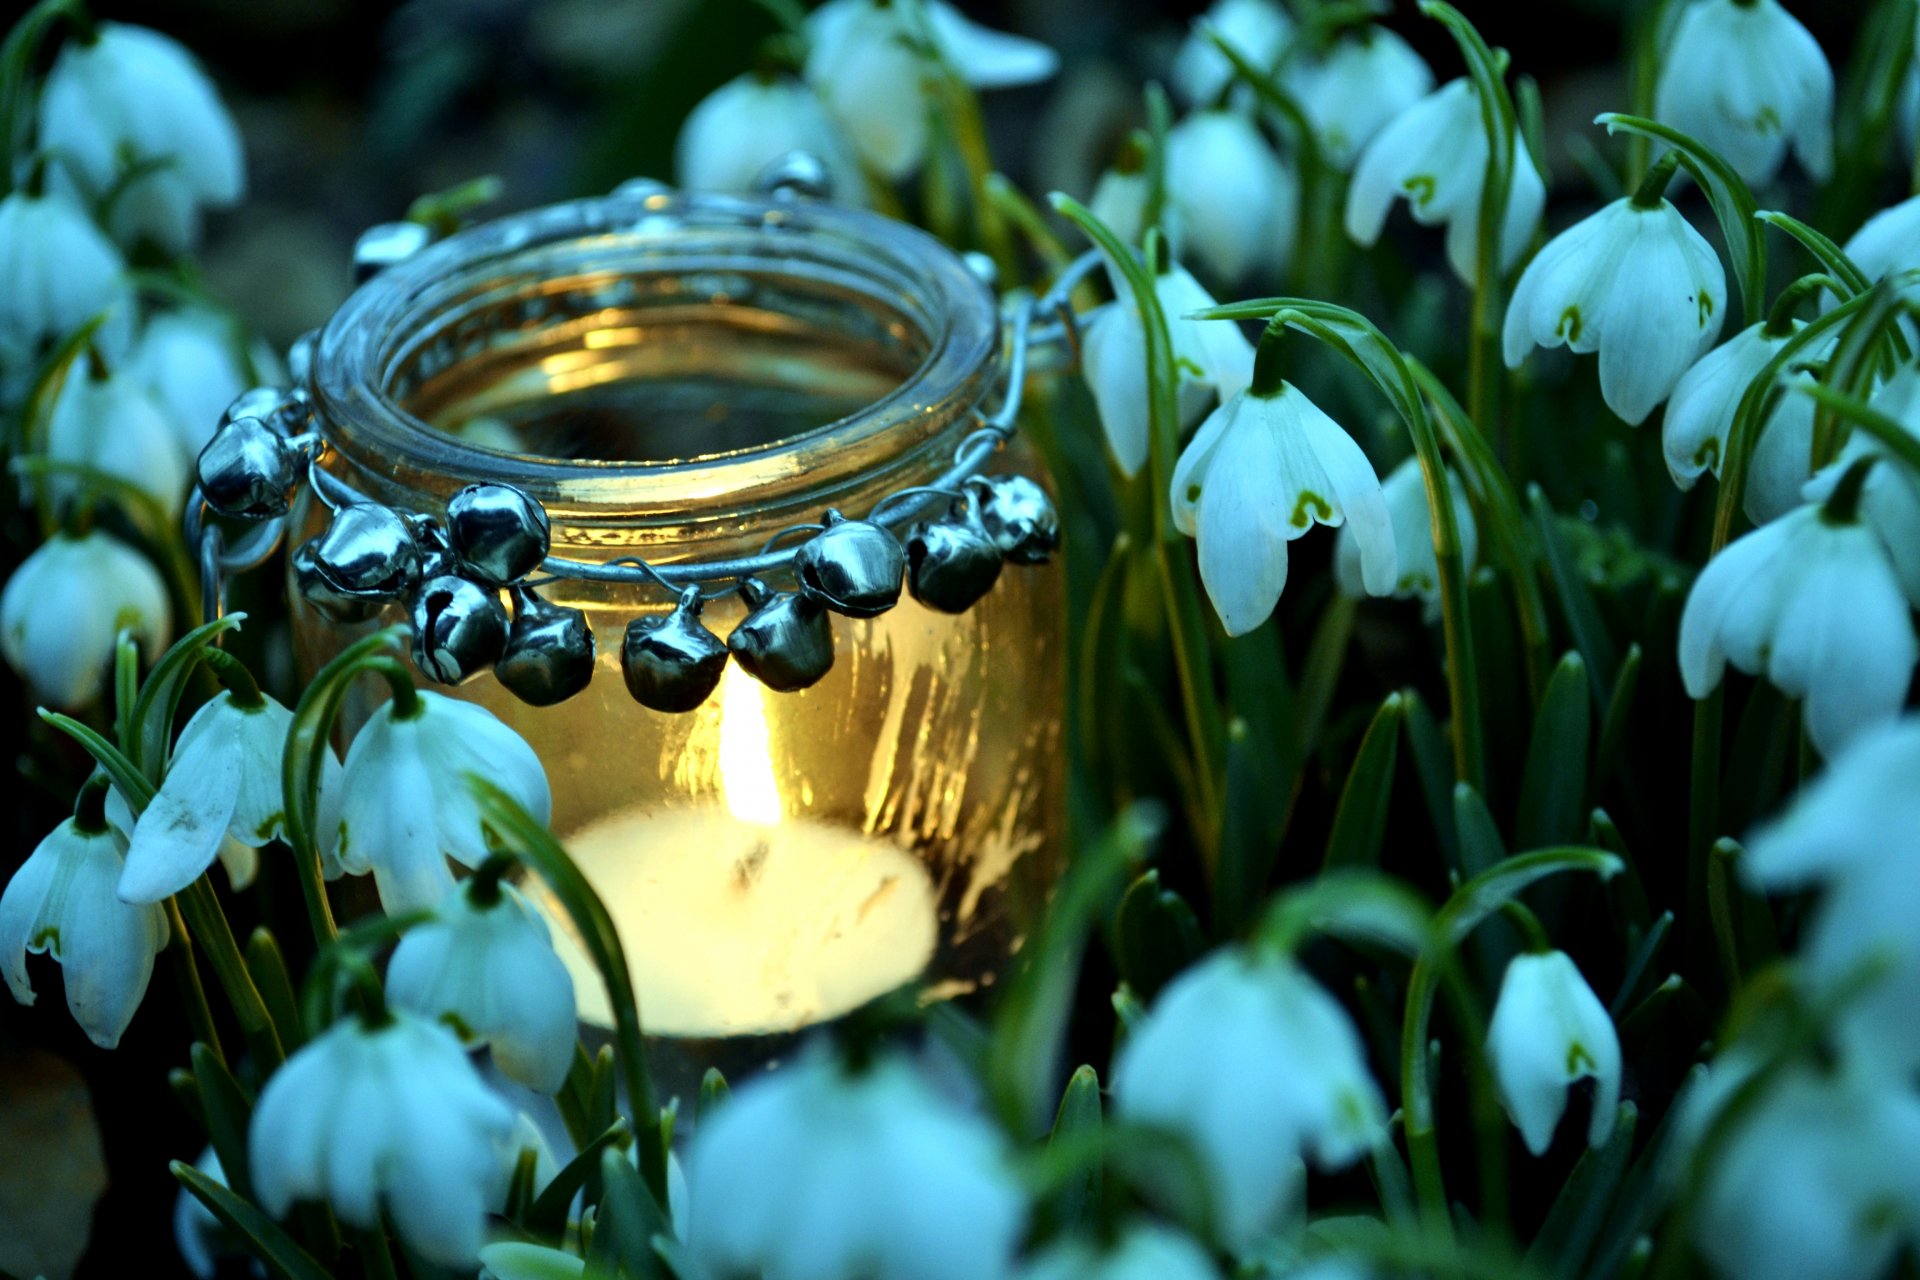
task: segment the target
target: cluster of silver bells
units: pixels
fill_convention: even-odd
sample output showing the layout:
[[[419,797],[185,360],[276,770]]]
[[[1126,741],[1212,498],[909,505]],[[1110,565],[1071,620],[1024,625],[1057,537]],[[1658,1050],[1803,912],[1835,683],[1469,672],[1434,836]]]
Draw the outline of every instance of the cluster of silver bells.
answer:
[[[828,511],[820,527],[792,556],[793,590],[777,590],[750,576],[736,586],[749,611],[723,641],[700,621],[705,596],[698,585],[685,587],[671,611],[630,621],[620,649],[624,679],[635,700],[656,711],[683,712],[697,708],[716,687],[730,658],[770,689],[803,690],[828,674],[835,656],[829,613],[868,619],[894,608],[904,590],[927,608],[962,613],[994,586],[1004,562],[1035,565],[1048,559],[1058,544],[1057,514],[1044,489],[1020,475],[975,475],[937,516],[913,524],[901,538],[882,525]],[[541,504],[510,485],[476,483],[454,494],[442,519],[361,500],[336,507],[329,528],[292,552],[293,581],[307,603],[336,624],[363,622],[396,603],[411,616],[413,660],[422,673],[441,683],[459,684],[491,668],[500,683],[529,704],[551,706],[585,689],[595,667],[595,639],[582,611],[550,603],[525,581],[548,557],[551,527]],[[285,516],[321,447],[302,395],[258,388],[235,401],[197,461],[201,493],[210,509],[229,517],[258,521]]]

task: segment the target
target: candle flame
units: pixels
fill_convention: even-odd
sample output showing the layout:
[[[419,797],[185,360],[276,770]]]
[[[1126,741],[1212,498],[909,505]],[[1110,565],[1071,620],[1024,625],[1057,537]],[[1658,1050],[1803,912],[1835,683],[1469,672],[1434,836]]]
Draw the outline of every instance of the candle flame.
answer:
[[[738,666],[728,665],[719,689],[721,713],[718,746],[720,789],[728,812],[741,822],[766,826],[776,825],[782,817],[782,803],[773,768],[769,730],[761,687]]]

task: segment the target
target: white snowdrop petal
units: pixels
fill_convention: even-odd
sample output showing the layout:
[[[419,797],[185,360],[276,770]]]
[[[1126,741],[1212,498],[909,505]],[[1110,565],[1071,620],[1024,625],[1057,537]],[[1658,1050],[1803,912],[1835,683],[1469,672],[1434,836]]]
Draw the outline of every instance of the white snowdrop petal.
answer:
[[[728,82],[697,104],[684,123],[676,142],[676,169],[681,187],[692,190],[750,193],[758,176],[771,164],[794,150],[806,151],[823,160],[833,178],[835,199],[841,203],[864,204],[867,198],[864,177],[848,145],[812,90],[798,79],[747,74]]]
[[[1193,537],[1198,531],[1198,500],[1204,492],[1205,478],[1215,449],[1247,395],[1242,392],[1227,399],[1204,420],[1176,462],[1171,479],[1171,514],[1176,530]]]
[[[1200,573],[1206,591],[1228,635],[1241,635],[1265,622],[1278,600],[1286,580],[1287,541],[1300,532],[1289,526],[1285,504],[1294,502],[1285,486],[1281,444],[1275,433],[1259,420],[1262,402],[1250,398],[1240,401],[1240,409],[1215,448],[1198,501],[1196,532]]]
[[[1776,569],[1772,562],[1790,531],[1791,516],[1738,538],[1707,563],[1696,578],[1683,609],[1678,638],[1678,664],[1689,697],[1704,698],[1719,682],[1729,656],[1741,670],[1758,671],[1763,636],[1771,630],[1776,604],[1769,579]]]
[[[972,87],[989,90],[1033,84],[1050,78],[1058,71],[1059,57],[1053,49],[1030,38],[994,30],[972,21],[946,0],[930,0],[925,9],[937,44]]]
[[[1815,879],[1859,863],[1881,857],[1920,864],[1920,788],[1912,787],[1912,779],[1920,774],[1920,719],[1908,717],[1887,726],[1867,730],[1830,758],[1826,771],[1798,792],[1786,812],[1751,835],[1739,865],[1752,883],[1772,889],[1798,889]]]
[[[214,734],[204,734],[185,744],[155,796],[141,814],[131,836],[124,872],[119,877],[119,897],[129,903],[156,903],[193,883],[213,862],[233,821],[240,790],[243,760],[233,744]]]
[[[1897,716],[1911,683],[1917,648],[1910,610],[1889,567],[1869,531],[1858,525],[1832,531],[1835,544],[1784,608],[1768,666],[1769,677],[1784,690],[1804,695],[1806,724],[1816,748],[1828,756],[1861,730]]]
[[[1568,1086],[1577,1079],[1592,1077],[1597,1085],[1589,1128],[1590,1145],[1601,1146],[1612,1132],[1619,1095],[1621,1066],[1619,1044],[1610,1018],[1570,958],[1560,951],[1518,956],[1509,963],[1489,1026],[1486,1052],[1503,1102],[1533,1155],[1543,1155],[1566,1109]]]
[[[1123,474],[1132,477],[1146,462],[1149,445],[1149,400],[1144,332],[1137,310],[1124,298],[1101,309],[1086,323],[1083,338],[1083,367],[1111,453]]]
[[[1322,411],[1303,398],[1298,423],[1314,451],[1330,490],[1327,496],[1359,550],[1362,582],[1369,595],[1389,595],[1395,590],[1400,570],[1393,522],[1382,487],[1369,459],[1352,438]]]

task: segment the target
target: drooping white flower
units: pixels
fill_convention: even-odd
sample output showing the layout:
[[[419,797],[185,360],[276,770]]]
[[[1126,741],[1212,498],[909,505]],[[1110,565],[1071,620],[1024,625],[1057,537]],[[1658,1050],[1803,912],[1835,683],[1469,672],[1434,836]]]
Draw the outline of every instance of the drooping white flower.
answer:
[[[0,343],[30,354],[44,342],[58,341],[96,315],[123,301],[128,293],[120,251],[95,226],[82,207],[58,195],[33,195],[19,188],[0,201]]]
[[[1115,1240],[1104,1245],[1077,1237],[1057,1242],[1035,1257],[1021,1273],[1021,1280],[1218,1280],[1220,1273],[1207,1253],[1191,1239],[1163,1226],[1148,1223],[1130,1226]]]
[[[935,108],[927,83],[932,72],[926,54],[937,53],[964,82],[978,89],[1006,88],[1046,80],[1058,69],[1058,55],[1044,44],[977,25],[944,0],[925,0],[926,31],[914,31],[900,6],[888,0],[830,0],[807,16],[806,34],[810,43],[804,75],[863,160],[889,181],[904,178],[921,165],[929,137],[929,112]]]
[[[1920,940],[1911,924],[1920,905],[1920,786],[1920,719],[1908,717],[1862,733],[1835,755],[1825,773],[1801,790],[1784,813],[1752,834],[1740,865],[1749,881],[1762,889],[1796,891],[1817,885],[1825,887],[1806,927],[1796,965],[1820,998],[1848,993],[1837,1007],[1836,1035],[1855,1059],[1885,1066],[1892,1078],[1908,1077],[1920,1064],[1920,1021],[1910,1015],[1920,997]],[[1867,966],[1879,966],[1863,990],[1859,984]]]
[[[1277,1224],[1299,1197],[1302,1157],[1332,1169],[1352,1163],[1385,1137],[1385,1104],[1369,1072],[1362,1040],[1345,1010],[1290,961],[1227,947],[1183,972],[1168,985],[1117,1054],[1112,1080],[1115,1115],[1127,1121],[1160,1127],[1186,1137],[1208,1178],[1222,1239],[1232,1248],[1243,1248]]]
[[[1397,579],[1391,595],[1403,599],[1418,595],[1432,612],[1439,603],[1438,565],[1423,474],[1416,458],[1411,456],[1386,477],[1381,486],[1390,518],[1398,565]],[[1336,535],[1334,574],[1341,592],[1357,597],[1367,593],[1360,540],[1352,526],[1343,526]],[[1470,571],[1477,563],[1479,539],[1471,505],[1459,476],[1449,466],[1447,475],[1464,568]]]
[[[1894,717],[1906,697],[1916,659],[1916,639],[1908,607],[1892,569],[1875,535],[1856,519],[1833,517],[1824,506],[1806,505],[1735,540],[1709,562],[1693,584],[1681,618],[1678,642],[1679,669],[1689,696],[1703,698],[1719,683],[1727,661],[1746,673],[1765,675],[1783,694],[1804,700],[1804,721],[1811,740],[1823,755],[1830,755],[1862,728]]]
[[[1189,115],[1167,133],[1166,181],[1169,198],[1179,207],[1184,251],[1222,283],[1236,283],[1257,272],[1276,275],[1291,258],[1298,217],[1298,183],[1250,117],[1233,110],[1210,110]]]
[[[377,1026],[348,1015],[297,1051],[267,1080],[253,1113],[247,1140],[253,1185],[260,1206],[279,1219],[298,1201],[324,1200],[350,1226],[376,1228],[384,1211],[403,1241],[429,1259],[450,1266],[472,1266],[483,1243],[487,1214],[499,1205],[506,1190],[502,1154],[515,1126],[513,1109],[485,1085],[457,1041],[443,1028],[403,1011],[392,1011]]]
[[[1446,226],[1447,259],[1458,277],[1472,284],[1478,261],[1478,226],[1489,151],[1477,94],[1469,80],[1454,79],[1412,105],[1380,130],[1362,151],[1349,188],[1345,214],[1346,232],[1359,244],[1371,246],[1378,238],[1394,199],[1405,198],[1416,221],[1427,226]],[[1545,189],[1528,147],[1516,130],[1513,173],[1498,244],[1500,271],[1509,270],[1524,251],[1544,211]]]
[[[333,844],[339,864],[352,874],[374,873],[383,908],[390,914],[433,909],[443,901],[454,882],[446,861],[450,857],[469,867],[478,867],[488,856],[478,805],[467,780],[471,773],[487,778],[542,824],[550,819],[551,797],[545,771],[531,746],[484,707],[421,689],[412,714],[400,716],[393,701],[380,706],[359,731],[346,754],[340,785],[343,798]]]
[[[1255,66],[1266,70],[1275,66],[1293,34],[1294,24],[1277,0],[1217,0],[1195,24],[1177,51],[1170,75],[1175,94],[1189,107],[1207,107],[1215,104],[1234,77],[1233,66],[1206,35],[1203,28],[1210,27]]]
[[[124,481],[159,504],[170,515],[179,515],[190,483],[190,460],[182,447],[172,422],[144,385],[122,368],[105,370],[97,357],[78,361],[67,372],[51,412],[46,430],[45,451],[52,460],[93,468]],[[42,480],[60,498],[81,492],[86,483],[77,477],[55,476]]]
[[[39,699],[58,708],[77,709],[92,704],[102,691],[120,628],[130,628],[141,642],[148,663],[157,660],[166,643],[170,625],[170,605],[165,581],[143,556],[107,533],[95,531],[83,534],[57,533],[23,561],[0,593],[0,653]]]
[[[1513,291],[1503,331],[1504,358],[1509,368],[1518,367],[1532,346],[1565,346],[1577,353],[1599,352],[1602,396],[1612,412],[1635,426],[1672,392],[1686,370],[1714,343],[1724,319],[1726,292],[1725,272],[1710,245],[1666,199],[1645,206],[1635,198],[1621,198],[1553,238],[1527,266]]]
[[[230,1250],[222,1248],[222,1224],[190,1190],[182,1186],[176,1196],[173,1226],[176,1248],[189,1271],[199,1280],[214,1280],[219,1255]],[[198,1171],[223,1187],[227,1185],[223,1168],[214,1149],[208,1145],[194,1164]]]
[[[1846,254],[1870,280],[1879,280],[1888,276],[1920,269],[1920,194],[1880,211],[1867,220],[1844,245]],[[1920,297],[1920,278],[1903,283],[1903,295],[1910,299]]]
[[[1672,394],[1662,422],[1663,451],[1670,475],[1679,489],[1690,489],[1705,470],[1720,475],[1728,436],[1744,394],[1779,349],[1803,324],[1796,320],[1788,333],[1772,334],[1765,323],[1750,326],[1705,354],[1681,377]],[[1813,437],[1813,402],[1808,397],[1787,392],[1764,421],[1751,455],[1743,509],[1756,524],[1766,523],[1797,506],[1810,472]],[[1829,345],[1821,342],[1806,354],[1816,359]]]
[[[1175,527],[1197,540],[1201,579],[1227,633],[1238,636],[1260,625],[1272,613],[1287,580],[1287,543],[1319,524],[1334,528],[1349,523],[1358,549],[1363,586],[1370,594],[1385,595],[1395,590],[1398,571],[1395,534],[1386,496],[1369,460],[1351,436],[1295,388],[1283,382],[1271,396],[1250,389],[1233,396],[1203,423],[1175,465],[1170,498]]]
[[[1389,29],[1369,24],[1341,36],[1321,55],[1306,54],[1288,59],[1281,66],[1280,81],[1308,117],[1325,161],[1342,172],[1351,168],[1360,152],[1386,125],[1434,90],[1434,79],[1430,68],[1404,39]]]
[[[1759,187],[1774,178],[1790,146],[1809,175],[1823,183],[1832,173],[1834,75],[1815,37],[1775,0],[1697,0],[1682,11],[1660,66],[1652,113],[1660,121],[1689,134],[1723,155],[1748,185]]]
[[[1590,1147],[1604,1146],[1613,1132],[1621,1085],[1621,1049],[1611,1018],[1569,956],[1561,951],[1517,955],[1508,965],[1489,1027],[1486,1052],[1503,1105],[1534,1156],[1544,1155],[1565,1111],[1569,1086],[1588,1077],[1597,1082],[1587,1134]]]
[[[394,951],[387,974],[388,998],[393,1005],[447,1023],[466,1045],[489,1045],[494,1063],[507,1078],[548,1094],[557,1092],[565,1080],[577,1042],[576,1008],[572,978],[552,946],[547,925],[511,885],[492,883],[490,901],[475,901],[477,877],[451,889],[431,918],[407,931]]]
[[[1920,1166],[1920,1098],[1910,1089],[1847,1070],[1828,1076],[1802,1066],[1791,1066],[1767,1086],[1751,1110],[1741,1118],[1706,1175],[1692,1232],[1693,1243],[1722,1280],[1842,1280],[1886,1274],[1903,1243],[1911,1245],[1920,1233],[1920,1193],[1915,1186],[1915,1169]],[[1702,1129],[1710,1115],[1689,1118]]]
[[[1882,459],[1866,477],[1859,508],[1863,522],[1879,536],[1909,602],[1920,608],[1920,476],[1900,457],[1887,451],[1877,438],[1855,428],[1835,461],[1805,485],[1804,494],[1810,500],[1825,501],[1849,466],[1865,456]],[[1897,371],[1872,397],[1872,406],[1902,424],[1910,434],[1920,438],[1920,364],[1910,364]]]
[[[108,192],[132,165],[147,169],[114,199],[108,228],[125,245],[146,237],[173,254],[188,251],[199,239],[201,208],[233,205],[245,191],[245,168],[238,131],[206,75],[182,46],[159,32],[133,25],[101,21],[92,39],[79,34],[66,41],[48,74],[39,103],[39,143],[62,159],[49,173],[56,184],[68,181],[69,168],[77,171],[87,192],[95,198]]]
[[[180,733],[160,788],[133,826],[118,891],[124,902],[156,903],[193,883],[213,862],[229,841],[256,850],[284,834],[282,759],[293,713],[264,693],[254,702],[224,691],[198,709]],[[321,785],[338,785],[339,764],[328,751]]]
[[[749,73],[721,85],[694,108],[683,124],[676,143],[676,170],[680,185],[687,190],[748,193],[766,168],[792,151],[808,151],[825,163],[833,179],[835,200],[857,205],[866,203],[865,179],[847,142],[811,88],[801,80],[786,75]]]
[[[1135,475],[1149,455],[1149,403],[1145,326],[1131,293],[1117,270],[1110,270],[1117,301],[1097,310],[1085,323],[1082,338],[1082,364],[1112,455],[1124,474]],[[1255,348],[1236,323],[1194,320],[1189,316],[1215,305],[1213,297],[1183,268],[1174,264],[1155,276],[1155,294],[1172,342],[1183,420],[1201,411],[1213,393],[1227,399],[1251,382]]]
[[[1145,219],[1151,184],[1144,157],[1137,148],[1130,145],[1123,150],[1119,160],[1099,177],[1088,201],[1089,210],[1125,243],[1134,246],[1141,245],[1146,230]],[[1160,212],[1159,226],[1176,258],[1185,232],[1176,202],[1168,198]]]
[[[143,385],[168,418],[183,454],[195,458],[214,432],[225,409],[253,383],[245,364],[238,329],[233,320],[205,308],[190,308],[161,313],[148,320],[127,361],[126,375]]]
[[[80,812],[46,835],[0,893],[0,967],[15,1001],[30,1006],[35,999],[26,964],[27,953],[50,954],[61,964],[68,1006],[76,1022],[97,1046],[115,1048],[145,995],[156,956],[170,936],[163,908],[124,904],[113,891],[122,866],[123,842],[104,820],[97,788],[83,793]]]
[[[815,1054],[744,1085],[693,1136],[688,1156],[690,1219],[686,1242],[696,1258],[715,1275],[763,1275],[769,1280],[814,1280],[855,1275],[874,1280],[986,1280],[1007,1275],[1026,1214],[1023,1195],[995,1126],[941,1096],[899,1059],[886,1059],[854,1074],[824,1054]]]

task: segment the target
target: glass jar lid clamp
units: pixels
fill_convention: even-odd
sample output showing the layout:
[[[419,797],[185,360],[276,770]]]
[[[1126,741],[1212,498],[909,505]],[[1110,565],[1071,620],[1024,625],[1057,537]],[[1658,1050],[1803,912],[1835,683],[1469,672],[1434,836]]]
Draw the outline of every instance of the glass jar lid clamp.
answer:
[[[290,353],[291,388],[255,388],[233,402],[198,459],[196,487],[187,504],[186,536],[199,555],[207,620],[223,612],[226,579],[264,564],[278,547],[302,484],[332,514],[327,528],[291,553],[292,580],[307,604],[336,625],[363,622],[396,603],[409,615],[414,663],[430,679],[455,685],[490,669],[513,694],[537,706],[560,702],[583,690],[592,678],[596,642],[582,612],[544,600],[539,589],[561,580],[617,583],[659,590],[674,600],[672,609],[631,620],[620,649],[624,679],[635,700],[656,711],[691,711],[713,693],[729,660],[778,692],[803,689],[823,678],[834,662],[829,612],[867,619],[892,609],[904,589],[927,608],[962,613],[994,585],[1003,563],[1035,564],[1048,560],[1058,543],[1058,518],[1046,491],[1023,475],[987,473],[986,464],[1015,432],[1032,348],[1072,337],[1071,291],[1099,261],[1092,252],[1075,261],[1044,296],[1008,300],[1009,349],[997,408],[970,410],[976,423],[935,481],[890,492],[861,516],[827,508],[818,520],[782,528],[756,554],[652,564],[636,556],[592,563],[552,554],[548,515],[539,502],[511,484],[471,483],[449,498],[444,519],[373,502],[322,464],[330,446],[317,428],[308,388],[312,334]],[[364,279],[426,247],[429,237],[407,223],[372,228],[356,248],[356,270]],[[748,612],[723,641],[700,621],[703,604],[737,591]],[[768,193],[776,200],[806,199],[818,192],[775,174]],[[209,515],[250,525],[232,542]]]

